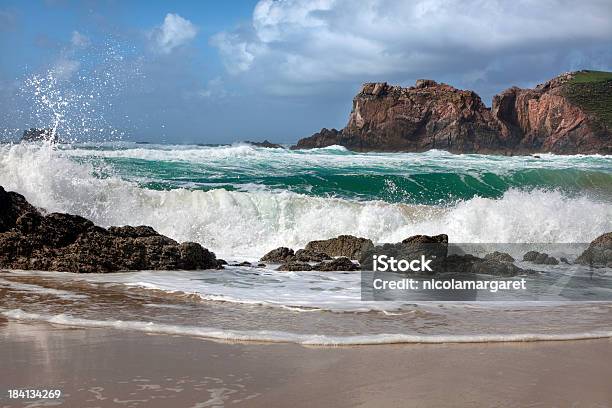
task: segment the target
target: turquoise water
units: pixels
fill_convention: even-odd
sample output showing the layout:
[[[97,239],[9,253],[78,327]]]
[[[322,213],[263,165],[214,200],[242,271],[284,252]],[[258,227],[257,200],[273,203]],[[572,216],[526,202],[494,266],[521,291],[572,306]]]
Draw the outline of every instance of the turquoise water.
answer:
[[[76,161],[93,165],[102,177],[112,174],[137,182],[141,187],[156,190],[169,190],[177,188],[197,189],[206,191],[220,188],[230,191],[250,191],[254,189],[284,190],[307,195],[362,200],[382,200],[390,203],[435,204],[451,203],[476,197],[499,198],[507,191],[514,188],[525,190],[539,189],[563,191],[568,194],[587,194],[608,197],[612,196],[612,158],[604,156],[523,156],[515,157],[472,155],[453,155],[439,150],[425,153],[373,154],[354,153],[339,147],[302,151],[257,148],[245,145],[208,147],[202,146],[181,146],[177,149],[171,146],[123,144],[121,145],[98,145],[72,146],[67,148]]]

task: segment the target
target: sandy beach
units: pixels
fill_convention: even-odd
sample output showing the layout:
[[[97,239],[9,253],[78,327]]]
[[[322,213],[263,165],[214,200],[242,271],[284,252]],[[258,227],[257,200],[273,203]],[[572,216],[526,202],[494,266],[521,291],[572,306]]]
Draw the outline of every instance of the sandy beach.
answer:
[[[612,352],[612,340],[486,344],[396,345],[331,348],[307,347],[288,344],[221,343],[202,339],[93,328],[74,328],[48,324],[2,320],[0,328],[0,359],[2,363],[2,407],[68,406],[73,407],[218,407],[225,406],[248,407],[476,407],[607,407],[612,405],[612,391],[610,387]],[[49,388],[62,390],[61,400],[8,400],[7,388]]]

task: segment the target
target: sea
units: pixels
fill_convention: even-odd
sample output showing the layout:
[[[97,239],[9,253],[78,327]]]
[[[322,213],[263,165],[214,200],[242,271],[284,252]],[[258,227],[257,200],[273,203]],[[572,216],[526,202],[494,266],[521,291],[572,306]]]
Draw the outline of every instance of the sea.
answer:
[[[513,244],[526,243],[535,245],[588,243],[601,234],[612,231],[612,156],[588,155],[561,156],[555,155],[507,156],[455,154],[434,150],[422,153],[356,153],[339,146],[308,150],[258,147],[242,143],[215,146],[136,143],[123,141],[99,143],[9,143],[0,145],[0,186],[23,194],[31,203],[48,211],[82,215],[100,225],[147,225],[178,241],[196,241],[230,263],[255,262],[274,247],[303,248],[309,241],[347,234],[368,238],[377,243],[395,243],[415,234],[447,234],[451,243]],[[275,264],[263,267],[227,266],[222,270],[180,271],[141,271],[94,275],[35,271],[0,271],[0,313],[7,318],[83,327],[109,327],[125,330],[193,336],[222,341],[290,342],[315,346],[369,345],[391,343],[538,341],[612,337],[612,271],[608,267],[595,270],[581,265],[532,266],[551,283],[565,288],[535,301],[522,300],[459,302],[422,299],[376,301],[363,299],[360,272],[277,272]],[[591,289],[572,287],[575,278],[597,279],[597,291],[607,296],[575,301],[572,293]],[[579,250],[565,255],[571,260],[579,255]],[[513,254],[522,267],[521,254]]]

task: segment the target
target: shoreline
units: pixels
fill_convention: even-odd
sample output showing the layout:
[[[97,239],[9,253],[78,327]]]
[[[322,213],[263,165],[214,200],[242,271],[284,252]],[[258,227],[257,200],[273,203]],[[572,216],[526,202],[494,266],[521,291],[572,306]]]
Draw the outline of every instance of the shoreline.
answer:
[[[335,347],[314,347],[291,344],[273,344],[220,342],[191,337],[141,333],[102,328],[72,328],[37,322],[18,322],[0,318],[0,357],[6,368],[4,386],[8,388],[62,388],[64,402],[74,406],[97,406],[166,407],[170,405],[190,407],[224,406],[270,407],[283,406],[391,407],[400,406],[562,406],[576,404],[580,406],[609,406],[612,401],[608,380],[612,374],[612,339],[557,342],[466,344],[415,344]],[[0,400],[0,406],[25,406],[34,400],[7,400],[6,388]]]

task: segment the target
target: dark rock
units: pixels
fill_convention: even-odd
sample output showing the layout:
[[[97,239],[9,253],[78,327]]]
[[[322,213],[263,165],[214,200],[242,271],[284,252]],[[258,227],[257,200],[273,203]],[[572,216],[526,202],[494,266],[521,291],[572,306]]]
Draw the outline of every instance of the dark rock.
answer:
[[[257,266],[259,268],[265,268],[267,265],[264,263],[258,263]]]
[[[217,259],[217,262],[219,266],[228,265],[228,262],[226,260],[222,259]]]
[[[589,246],[575,261],[574,263],[596,267],[612,267],[612,232],[608,232],[600,236],[591,242]]]
[[[284,263],[277,268],[277,270],[282,271],[309,271],[313,269],[309,263],[303,262],[289,261]]]
[[[507,277],[530,273],[533,273],[533,271],[522,269],[515,265],[511,262],[493,258],[485,259],[468,254],[464,255],[459,255],[453,254],[444,259],[438,268],[437,272],[448,273],[475,274],[484,274],[496,276],[503,276]]]
[[[448,236],[444,234],[434,236],[420,235],[412,236],[403,240],[401,244],[405,246],[406,250],[414,254],[413,257],[424,255],[429,258],[443,258],[447,256],[448,252]]]
[[[569,265],[570,263],[567,258],[563,257],[560,257],[560,262],[562,262]]]
[[[319,148],[337,145],[345,146],[349,148],[353,143],[348,137],[344,137],[343,132],[336,129],[332,129],[322,128],[320,131],[307,138],[299,140],[295,146],[291,146],[291,150],[304,149]]]
[[[484,258],[486,260],[494,260],[502,262],[514,262],[515,260],[510,254],[502,252],[496,251],[493,252],[485,255]]]
[[[273,143],[268,141],[269,140],[265,140],[262,142],[258,142],[248,141],[244,142],[254,146],[268,148],[283,148],[283,146],[282,145]]]
[[[407,260],[419,259],[422,256],[432,260],[432,268],[437,267],[440,261],[446,257],[448,252],[448,236],[444,234],[434,236],[420,235],[412,236],[403,240],[402,242],[393,244],[389,243],[373,247],[363,252],[359,262],[363,270],[373,270],[373,256],[387,255],[388,257],[392,257],[398,260],[402,259]]]
[[[87,273],[92,272],[111,272],[127,270],[139,270],[212,269],[220,266],[213,253],[192,242],[179,243],[165,236],[159,234],[149,227],[112,227],[107,230],[80,216],[59,213],[43,214],[27,202],[24,197],[16,193],[6,191],[0,186],[0,267],[15,269],[30,269]]]
[[[113,226],[108,228],[108,231],[114,235],[122,237],[133,238],[155,236],[159,235],[152,227],[148,226],[129,226],[115,227]]]
[[[325,261],[317,264],[312,267],[313,270],[322,271],[351,271],[358,270],[359,266],[346,257],[340,257],[329,261]]]
[[[325,240],[310,241],[305,248],[307,251],[326,254],[331,257],[343,256],[352,259],[360,259],[363,253],[374,247],[374,246],[371,240],[364,238],[360,238],[349,235],[341,235],[337,237]]]
[[[511,257],[507,254],[497,252],[487,255],[488,258],[480,258],[470,254],[456,254],[448,255],[448,235],[442,234],[434,236],[419,235],[407,238],[400,243],[379,245],[365,252],[360,261],[362,270],[373,271],[373,255],[392,257],[398,260],[414,260],[423,257],[430,261],[429,266],[433,271],[405,272],[411,275],[433,275],[454,273],[459,274],[485,274],[499,276],[515,276],[521,274],[532,273],[532,271],[524,270],[516,266],[510,261]]]
[[[325,260],[330,260],[331,258],[330,256],[324,253],[317,252],[305,249],[301,249],[295,252],[295,259],[300,262],[321,262]]]
[[[340,145],[355,151],[423,151],[431,149],[441,149],[458,153],[526,154],[537,152],[551,152],[559,154],[593,153],[612,154],[612,122],[606,112],[610,111],[608,95],[612,92],[612,74],[597,76],[588,71],[579,71],[561,75],[532,89],[509,88],[493,98],[492,108],[488,109],[477,94],[469,90],[462,90],[430,80],[418,80],[414,87],[405,88],[384,83],[366,83],[354,98],[351,112],[347,125],[341,130],[323,128],[320,132],[301,140],[291,148],[306,149]]]
[[[230,266],[248,267],[251,267],[252,265],[251,263],[247,261],[243,261],[243,262],[231,264]]]
[[[45,129],[31,128],[24,131],[22,136],[21,141],[25,142],[46,141],[55,141],[55,135],[52,129]]]
[[[525,253],[523,257],[523,261],[527,261],[532,262],[535,264],[558,265],[559,261],[555,258],[545,253],[541,253],[536,251],[530,251]]]
[[[280,247],[270,251],[259,260],[263,262],[278,263],[283,263],[290,260],[294,258],[294,250],[286,247]]]
[[[18,218],[27,213],[33,213],[29,220],[30,223],[35,223],[34,215],[38,214],[38,210],[33,206],[20,194],[13,192],[6,192],[2,186],[0,186],[0,233],[7,231],[15,227]]]

